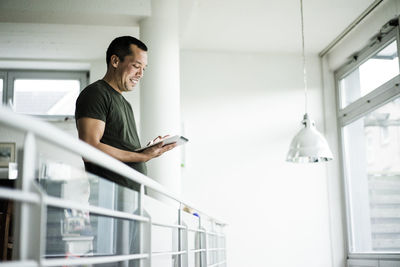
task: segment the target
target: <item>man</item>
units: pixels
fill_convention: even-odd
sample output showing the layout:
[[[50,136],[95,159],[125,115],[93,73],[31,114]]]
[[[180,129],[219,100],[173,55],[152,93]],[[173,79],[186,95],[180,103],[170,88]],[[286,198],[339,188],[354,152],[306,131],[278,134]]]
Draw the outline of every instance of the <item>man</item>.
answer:
[[[141,147],[136,128],[133,112],[130,104],[122,95],[123,92],[132,91],[142,77],[147,66],[147,48],[145,44],[136,38],[129,36],[124,36],[114,39],[108,47],[106,55],[107,71],[103,79],[95,82],[86,87],[80,94],[77,100],[75,113],[76,125],[78,130],[79,138],[102,151],[119,160],[138,171],[146,175],[147,171],[145,162],[161,155],[167,151],[175,147],[175,144],[162,146],[162,143],[147,149],[140,153],[133,152],[134,150]],[[129,180],[106,169],[93,163],[85,161],[85,167],[87,171],[109,179],[117,183],[137,189],[137,185]]]

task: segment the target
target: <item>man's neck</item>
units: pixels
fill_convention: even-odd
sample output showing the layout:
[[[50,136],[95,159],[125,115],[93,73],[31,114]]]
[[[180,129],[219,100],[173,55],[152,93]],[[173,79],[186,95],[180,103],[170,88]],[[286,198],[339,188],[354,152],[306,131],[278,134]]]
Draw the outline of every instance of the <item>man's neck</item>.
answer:
[[[105,76],[104,75],[103,80],[109,84],[114,90],[121,94],[122,92],[119,90],[116,82],[113,78],[111,74],[112,73],[107,72]]]

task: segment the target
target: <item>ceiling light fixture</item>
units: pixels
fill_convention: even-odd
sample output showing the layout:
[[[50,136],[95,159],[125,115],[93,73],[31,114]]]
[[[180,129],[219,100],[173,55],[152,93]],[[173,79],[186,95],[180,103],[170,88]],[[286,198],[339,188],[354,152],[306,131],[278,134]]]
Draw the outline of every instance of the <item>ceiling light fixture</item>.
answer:
[[[304,40],[304,30],[303,7],[303,0],[300,0],[301,25],[302,41],[302,48],[303,70],[304,89],[305,97],[305,113],[302,122],[303,127],[297,135],[293,139],[291,143],[289,151],[287,155],[287,161],[291,162],[300,163],[311,163],[328,161],[333,159],[332,153],[325,138],[318,132],[315,126],[315,122],[311,119],[307,112],[307,81],[306,62]]]

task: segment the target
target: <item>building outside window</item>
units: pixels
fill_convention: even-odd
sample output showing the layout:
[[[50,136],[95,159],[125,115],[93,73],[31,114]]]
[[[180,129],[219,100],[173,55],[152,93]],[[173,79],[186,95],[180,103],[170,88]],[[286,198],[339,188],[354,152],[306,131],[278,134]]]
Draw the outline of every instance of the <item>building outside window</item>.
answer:
[[[399,26],[392,25],[389,31],[382,32],[365,48],[353,56],[353,60],[337,70],[335,74],[337,93],[339,132],[341,140],[343,175],[345,180],[348,232],[349,253],[370,253],[377,254],[400,253],[400,108],[399,41]]]

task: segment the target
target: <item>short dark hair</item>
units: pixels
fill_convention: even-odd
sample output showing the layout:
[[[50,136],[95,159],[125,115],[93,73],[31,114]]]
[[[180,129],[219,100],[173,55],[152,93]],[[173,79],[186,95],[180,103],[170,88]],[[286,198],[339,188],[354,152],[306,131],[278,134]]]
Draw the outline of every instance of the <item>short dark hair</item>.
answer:
[[[111,58],[112,55],[116,55],[122,61],[123,61],[126,55],[131,55],[132,53],[130,46],[131,44],[135,45],[139,48],[144,51],[148,50],[147,46],[141,41],[134,37],[130,36],[122,36],[114,39],[110,44],[107,50],[106,55],[106,63],[108,68]]]

